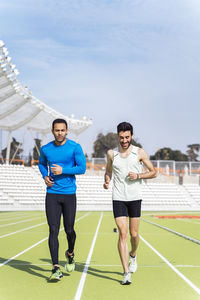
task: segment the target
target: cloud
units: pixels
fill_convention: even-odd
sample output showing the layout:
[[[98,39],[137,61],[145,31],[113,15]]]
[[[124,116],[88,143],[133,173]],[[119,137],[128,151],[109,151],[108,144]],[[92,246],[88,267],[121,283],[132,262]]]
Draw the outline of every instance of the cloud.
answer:
[[[83,60],[105,62],[106,64],[116,62],[134,62],[147,63],[152,60],[156,61],[163,60],[179,60],[184,57],[194,56],[198,57],[190,45],[194,42],[194,38],[197,34],[199,30],[187,10],[188,8],[187,1],[171,1],[161,2],[157,0],[153,1],[134,0],[130,1],[126,0],[122,1],[61,1],[37,0],[36,2],[31,0],[27,7],[27,2],[20,2],[19,8],[15,2],[9,1],[17,11],[16,15],[23,17],[27,16],[31,24],[34,23],[34,28],[28,24],[31,37],[24,39],[18,38],[18,45],[23,43],[26,52],[28,45],[30,53],[35,50],[49,53],[49,59],[53,57],[59,60],[59,57],[71,60]],[[19,25],[15,24],[16,31]],[[196,41],[198,48],[200,42]],[[190,1],[194,4],[195,0]],[[43,59],[46,57],[42,55]]]
[[[149,1],[137,0],[112,1],[80,0],[57,1],[49,0],[30,0],[28,6],[26,1],[9,1],[0,3],[0,14],[3,25],[8,24],[4,33],[8,42],[10,53],[20,72],[20,79],[33,90],[33,94],[54,108],[68,115],[72,113],[79,117],[84,115],[94,118],[94,124],[83,137],[83,142],[91,146],[94,136],[100,131],[115,130],[115,125],[122,119],[127,119],[135,125],[136,135],[151,154],[158,147],[169,145],[178,148],[198,139],[196,124],[200,107],[199,100],[200,93],[199,86],[199,60],[200,42],[198,38],[200,29],[198,14],[200,5],[197,0],[170,0],[166,1],[154,0]]]

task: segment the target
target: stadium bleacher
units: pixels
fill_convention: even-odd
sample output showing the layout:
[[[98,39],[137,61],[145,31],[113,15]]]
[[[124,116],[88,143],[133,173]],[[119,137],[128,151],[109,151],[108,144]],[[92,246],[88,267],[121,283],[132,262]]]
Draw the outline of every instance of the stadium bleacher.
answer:
[[[34,172],[33,168],[25,167],[22,165],[0,165],[0,210],[8,210],[12,209],[16,210],[31,209],[43,209],[44,205],[45,189],[45,185],[41,177],[38,176],[36,172]]]
[[[200,186],[196,184],[184,184],[184,187],[185,189],[197,205],[200,205]]]
[[[46,187],[37,166],[29,167],[25,167],[22,165],[0,165],[0,210],[43,210],[46,190]],[[186,184],[180,185],[173,183],[159,183],[152,180],[144,181],[142,186],[143,198],[142,206],[143,210],[200,210],[200,186],[197,184]],[[91,210],[99,211],[104,210],[108,211],[112,209],[112,189],[106,190],[103,189],[103,175],[85,175],[77,176],[77,200],[78,198],[77,208],[84,211]]]

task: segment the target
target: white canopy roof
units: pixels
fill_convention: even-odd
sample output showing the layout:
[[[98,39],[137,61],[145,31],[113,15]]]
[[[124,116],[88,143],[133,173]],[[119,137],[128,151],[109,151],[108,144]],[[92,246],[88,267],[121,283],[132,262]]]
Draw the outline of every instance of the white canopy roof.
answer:
[[[11,62],[11,58],[8,56],[8,52],[4,45],[3,41],[0,41],[0,129],[11,131],[13,131],[25,126],[29,129],[44,134],[50,132],[51,128],[52,121],[57,118],[62,118],[66,120],[68,124],[70,132],[76,135],[78,135],[88,128],[92,124],[92,120],[85,117],[81,119],[76,119],[72,117],[71,118],[61,114],[33,96],[30,90],[22,86],[20,82],[18,81],[17,76],[19,72]]]

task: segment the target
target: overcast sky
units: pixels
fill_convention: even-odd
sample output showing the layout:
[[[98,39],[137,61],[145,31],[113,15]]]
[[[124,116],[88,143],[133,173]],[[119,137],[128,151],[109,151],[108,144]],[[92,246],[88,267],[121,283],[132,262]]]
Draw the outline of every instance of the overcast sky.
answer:
[[[0,0],[0,37],[5,43],[13,62],[20,72],[19,79],[23,84],[29,87],[37,98],[67,116],[74,114],[77,118],[85,116],[93,119],[93,125],[81,135],[80,142],[86,152],[90,154],[97,134],[101,132],[105,134],[116,129],[117,124],[122,121],[128,121],[133,124],[136,137],[146,151],[150,154],[154,154],[158,149],[166,146],[186,152],[188,143],[200,143],[199,122],[200,102],[200,0],[169,0],[165,1],[155,0],[86,0],[82,1],[70,0],[61,0],[57,1],[47,0]]]

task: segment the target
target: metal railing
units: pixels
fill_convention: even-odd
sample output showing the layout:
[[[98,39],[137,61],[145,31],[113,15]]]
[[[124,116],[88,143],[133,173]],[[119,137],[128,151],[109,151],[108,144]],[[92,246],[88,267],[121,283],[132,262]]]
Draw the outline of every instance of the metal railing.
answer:
[[[165,160],[152,160],[152,163],[158,172],[160,174],[168,176],[191,176],[200,175],[200,162],[179,161]],[[106,159],[104,158],[93,158],[90,160],[87,159],[87,170],[94,171],[105,171],[106,165]],[[13,159],[15,160],[10,160],[9,163],[16,164],[23,164],[23,166],[25,162],[23,159],[19,160],[20,159]],[[34,165],[38,165],[39,161],[37,160],[30,160],[32,161],[28,164],[32,166]],[[1,158],[0,159],[0,164],[4,164],[6,163],[5,159]]]

